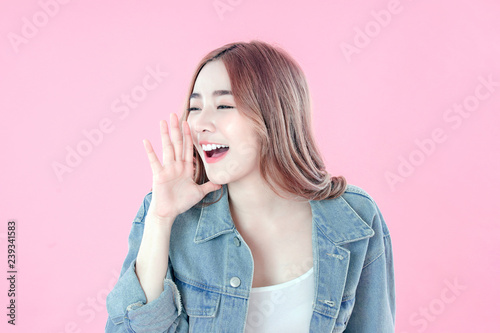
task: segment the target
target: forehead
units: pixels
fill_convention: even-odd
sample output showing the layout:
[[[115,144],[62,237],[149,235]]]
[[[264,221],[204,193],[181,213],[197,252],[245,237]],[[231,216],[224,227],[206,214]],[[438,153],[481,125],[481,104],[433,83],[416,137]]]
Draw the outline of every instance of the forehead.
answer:
[[[215,61],[211,61],[205,65],[199,73],[196,80],[194,85],[193,92],[198,94],[205,95],[211,94],[215,90],[231,90],[231,86],[229,76],[227,72],[226,68],[224,64],[220,59]]]

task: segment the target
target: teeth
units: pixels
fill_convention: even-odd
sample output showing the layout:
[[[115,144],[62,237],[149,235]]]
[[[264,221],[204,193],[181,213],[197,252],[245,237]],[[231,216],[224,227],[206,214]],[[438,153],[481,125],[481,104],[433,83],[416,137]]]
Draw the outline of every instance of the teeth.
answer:
[[[202,145],[202,149],[205,151],[209,151],[217,149],[223,147],[230,147],[226,145],[225,145],[207,144],[209,145]]]

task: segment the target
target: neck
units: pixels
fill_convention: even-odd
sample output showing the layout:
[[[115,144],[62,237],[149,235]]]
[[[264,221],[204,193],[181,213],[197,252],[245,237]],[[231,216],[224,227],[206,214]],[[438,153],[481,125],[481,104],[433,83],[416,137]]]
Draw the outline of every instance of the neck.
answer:
[[[309,209],[309,202],[305,199],[292,199],[291,195],[282,194],[283,198],[274,192],[259,174],[251,178],[247,177],[239,181],[227,184],[229,204],[234,222],[237,227],[246,229],[251,226],[276,224],[277,221],[283,221],[288,217],[304,211],[304,208]]]

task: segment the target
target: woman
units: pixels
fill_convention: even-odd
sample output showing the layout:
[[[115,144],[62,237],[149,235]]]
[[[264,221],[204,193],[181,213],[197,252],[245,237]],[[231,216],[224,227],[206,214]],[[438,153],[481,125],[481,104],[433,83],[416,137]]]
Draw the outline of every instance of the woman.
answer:
[[[108,319],[105,332],[394,332],[395,310],[394,275],[390,234],[377,205],[369,195],[359,187],[348,185],[343,177],[330,177],[312,136],[308,87],[302,70],[285,52],[264,42],[253,41],[249,43],[232,43],[210,52],[199,64],[191,83],[186,107],[180,121],[174,113],[170,115],[171,132],[164,120],[160,122],[163,151],[163,166],[148,140],[143,140],[153,173],[153,188],[146,196],[133,223],[129,239],[129,250],[116,285],[107,298]]]

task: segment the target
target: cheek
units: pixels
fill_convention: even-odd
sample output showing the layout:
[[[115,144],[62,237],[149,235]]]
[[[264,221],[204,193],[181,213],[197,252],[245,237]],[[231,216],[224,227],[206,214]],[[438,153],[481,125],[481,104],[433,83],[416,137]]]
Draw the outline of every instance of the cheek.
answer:
[[[193,123],[192,116],[191,118],[189,114],[188,113],[187,119],[186,119],[192,133],[193,127]]]
[[[257,142],[257,135],[253,127],[252,128],[248,122],[250,121],[245,118],[239,117],[229,117],[219,122],[220,128],[224,128],[225,134],[235,142],[239,145],[238,150],[248,151],[248,149],[254,148],[258,145]]]
[[[191,118],[188,118],[187,121],[191,135],[193,142],[195,141],[196,137],[195,125],[195,121]]]
[[[258,148],[259,148],[254,140],[250,140],[246,139],[240,142],[236,147],[236,151],[239,157],[249,160],[253,160],[258,154],[259,150]]]
[[[259,146],[258,146],[253,138],[248,137],[238,142],[239,143],[235,145],[232,156],[233,163],[232,170],[244,170],[250,168],[255,168],[258,166],[260,154]]]

